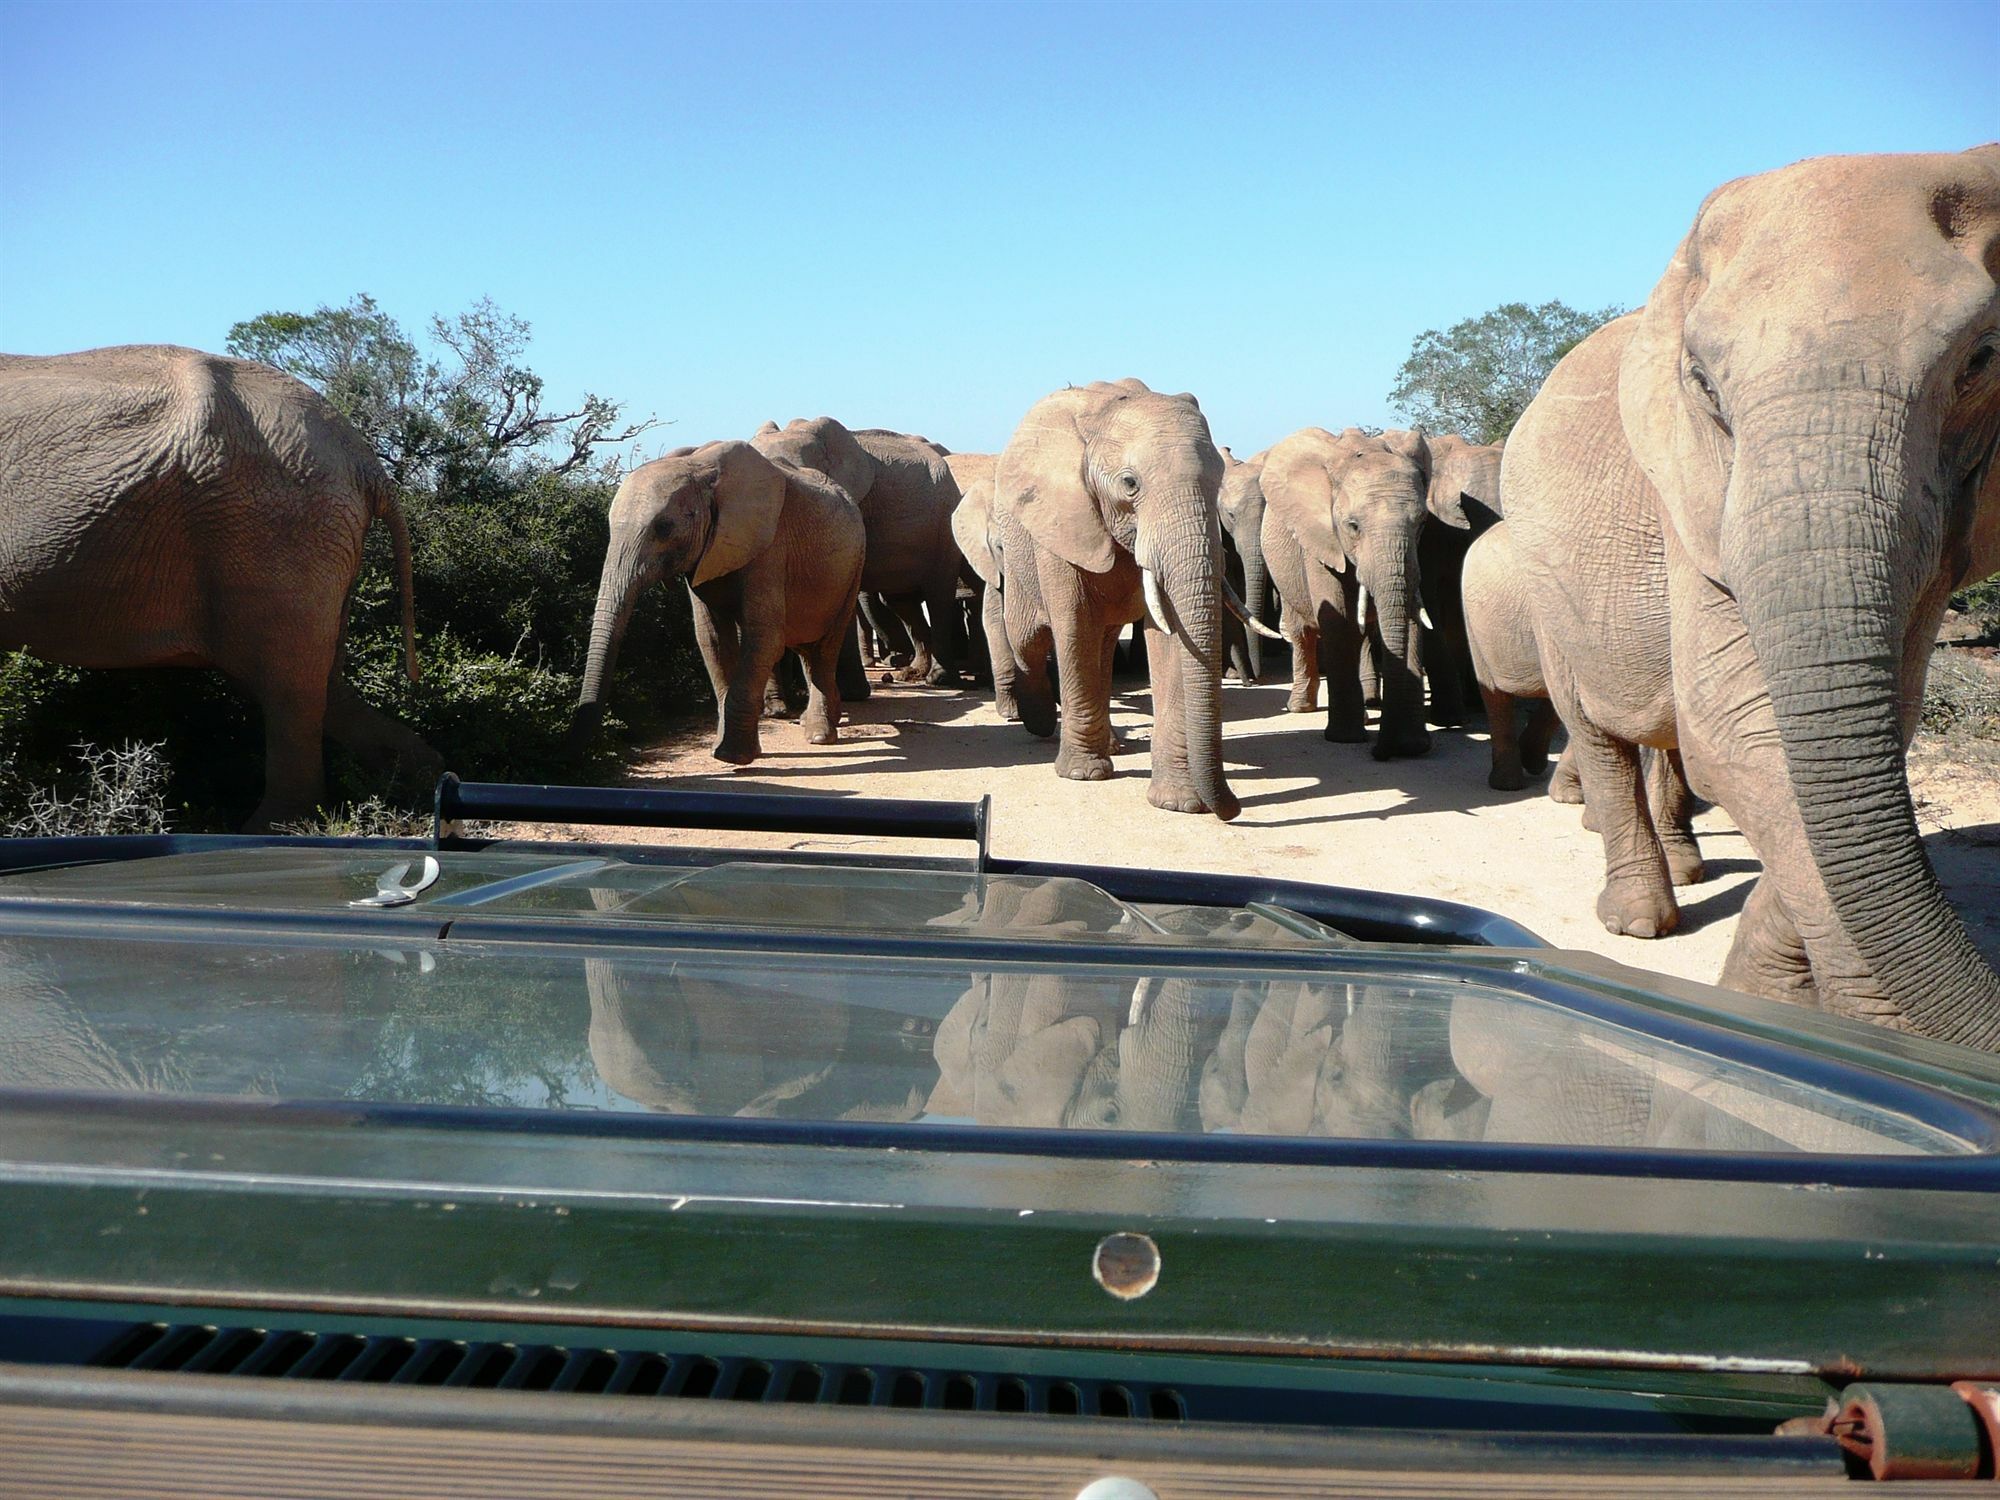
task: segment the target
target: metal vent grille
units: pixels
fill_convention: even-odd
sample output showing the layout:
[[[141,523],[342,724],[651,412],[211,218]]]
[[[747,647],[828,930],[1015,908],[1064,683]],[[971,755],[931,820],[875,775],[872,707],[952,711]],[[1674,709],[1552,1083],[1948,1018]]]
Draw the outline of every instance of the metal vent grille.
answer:
[[[1180,1421],[1188,1418],[1187,1401],[1173,1388],[1142,1383],[860,1364],[347,1334],[142,1322],[115,1339],[92,1363],[111,1368],[301,1380],[787,1403],[805,1403]]]

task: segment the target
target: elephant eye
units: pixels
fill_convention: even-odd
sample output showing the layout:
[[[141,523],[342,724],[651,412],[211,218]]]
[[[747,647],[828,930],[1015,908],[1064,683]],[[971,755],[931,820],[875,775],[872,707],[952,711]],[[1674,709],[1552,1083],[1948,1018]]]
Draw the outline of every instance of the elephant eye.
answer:
[[[1120,472],[1116,478],[1116,484],[1121,494],[1128,498],[1136,497],[1140,489],[1140,480],[1136,473],[1128,469]]]
[[[2000,335],[1989,334],[1974,351],[1956,383],[1957,392],[1962,395],[1992,366],[1996,349],[2000,344]]]
[[[1351,534],[1358,535],[1361,530],[1361,524],[1357,518],[1348,518],[1344,523],[1346,530]]]
[[[1726,434],[1729,430],[1727,421],[1723,414],[1719,395],[1709,376],[1698,363],[1690,359],[1686,367],[1687,382],[1692,386],[1707,409],[1707,413]]]

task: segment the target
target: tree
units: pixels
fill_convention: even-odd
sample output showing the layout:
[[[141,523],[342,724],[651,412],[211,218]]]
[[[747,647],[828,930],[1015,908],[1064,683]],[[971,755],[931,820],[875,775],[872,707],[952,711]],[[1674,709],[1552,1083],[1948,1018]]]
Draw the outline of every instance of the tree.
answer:
[[[1476,443],[1502,442],[1558,360],[1596,329],[1622,313],[1618,307],[1582,312],[1555,300],[1532,308],[1522,303],[1507,303],[1475,318],[1463,320],[1442,333],[1429,329],[1417,337],[1388,397],[1393,407],[1430,432],[1460,432]]]
[[[573,410],[547,410],[542,379],[524,365],[530,326],[485,298],[451,319],[433,316],[429,330],[434,349],[426,355],[370,297],[361,293],[343,307],[322,306],[313,313],[269,312],[230,327],[227,352],[275,366],[317,388],[367,437],[399,485],[430,490],[445,499],[487,493],[497,481],[515,481],[537,472],[615,477],[619,459],[613,450],[659,424],[654,418],[620,424],[621,405],[591,393]]]

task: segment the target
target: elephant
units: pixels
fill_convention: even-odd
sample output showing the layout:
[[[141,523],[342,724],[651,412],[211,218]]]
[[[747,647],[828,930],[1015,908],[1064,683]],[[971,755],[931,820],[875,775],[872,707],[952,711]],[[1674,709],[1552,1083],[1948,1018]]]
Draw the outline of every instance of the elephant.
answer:
[[[1241,571],[1243,599],[1250,619],[1266,621],[1272,589],[1270,575],[1263,553],[1261,536],[1265,504],[1260,482],[1266,454],[1261,452],[1237,462],[1224,448],[1227,463],[1218,499],[1225,549],[1231,555],[1231,574]],[[1231,659],[1244,683],[1262,682],[1264,633],[1235,620],[1228,639]]]
[[[400,584],[405,668],[416,679],[410,543],[394,486],[366,441],[315,390],[268,366],[172,346],[144,345],[51,356],[0,356],[0,639],[0,645],[79,667],[213,666],[259,703],[265,726],[265,787],[248,826],[257,831],[312,814],[324,793],[323,733],[367,754],[434,774],[442,762],[412,731],[366,705],[340,672],[349,602],[371,522],[387,525]]]
[[[1501,521],[1476,538],[1463,557],[1461,616],[1489,726],[1491,765],[1487,784],[1495,790],[1518,791],[1546,768],[1551,740],[1560,722],[1547,688],[1521,569],[1508,527]],[[1523,699],[1530,704],[1524,733],[1519,725],[1517,707]]]
[[[1224,463],[1193,396],[1160,394],[1129,378],[1058,391],[1032,406],[1004,450],[995,471],[994,510],[1020,526],[1031,546],[1008,549],[1003,581],[1009,626],[1023,677],[1042,677],[1051,643],[1058,662],[1062,712],[1056,772],[1071,779],[1100,780],[1111,775],[1110,671],[1114,648],[1124,625],[1144,620],[1155,724],[1148,800],[1157,807],[1233,819],[1240,807],[1224,776],[1221,754],[1222,615],[1229,593],[1222,568],[1217,496]],[[1015,635],[1016,577],[1031,570],[1038,581],[1049,637]]]
[[[1950,592],[2000,571],[2000,145],[1960,153],[1819,158],[1730,183],[1710,195],[1644,308],[1597,331],[1559,364],[1509,440],[1504,481],[1508,520],[1529,570],[1530,597],[1553,694],[1576,743],[1587,805],[1598,813],[1607,851],[1606,922],[1668,921],[1673,898],[1635,786],[1634,742],[1682,750],[1693,786],[1733,814],[1763,863],[1721,975],[1723,984],[1973,1046],[2000,1048],[2000,977],[1982,960],[1947,902],[1923,851],[1904,767],[1933,643]]]
[[[1383,679],[1381,720],[1372,751],[1377,760],[1426,754],[1431,747],[1424,716],[1418,538],[1427,514],[1432,462],[1423,433],[1394,431],[1373,435],[1351,428],[1339,434],[1311,427],[1278,442],[1266,455],[1260,484],[1267,503],[1262,536],[1265,557],[1284,599],[1294,653],[1293,711],[1305,711],[1316,659],[1328,682],[1326,739],[1353,744],[1367,739],[1360,665],[1362,637],[1359,591],[1365,589],[1373,600]]]
[[[1458,434],[1427,436],[1432,458],[1431,482],[1427,498],[1428,515],[1419,534],[1419,567],[1423,600],[1430,619],[1425,635],[1424,658],[1430,689],[1430,722],[1440,727],[1458,727],[1464,724],[1466,696],[1478,690],[1460,584],[1470,546],[1500,519],[1502,444],[1474,445]]]
[[[1007,635],[1003,595],[1000,546],[993,532],[993,476],[999,455],[955,453],[945,459],[962,494],[952,514],[952,534],[967,567],[979,581],[979,612],[991,667],[996,709],[1002,718],[1017,722],[1021,716],[1015,686],[1017,671]]]
[[[862,591],[886,596],[914,640],[915,655],[905,677],[939,684],[957,680],[959,664],[956,595],[961,558],[951,532],[951,514],[961,496],[942,449],[922,438],[878,429],[851,430],[829,417],[794,420],[782,428],[767,422],[750,440],[764,454],[825,476],[857,505],[868,533]]]
[[[861,515],[847,496],[818,475],[770,458],[747,443],[728,441],[677,450],[626,474],[616,493],[577,713],[582,723],[601,715],[615,657],[637,597],[651,582],[668,575],[685,576],[692,603],[696,637],[718,701],[719,732],[714,757],[730,764],[748,765],[760,754],[759,725],[767,683],[785,648],[799,648],[810,688],[802,723],[811,744],[834,743],[842,709],[837,657],[851,637],[866,540]]]

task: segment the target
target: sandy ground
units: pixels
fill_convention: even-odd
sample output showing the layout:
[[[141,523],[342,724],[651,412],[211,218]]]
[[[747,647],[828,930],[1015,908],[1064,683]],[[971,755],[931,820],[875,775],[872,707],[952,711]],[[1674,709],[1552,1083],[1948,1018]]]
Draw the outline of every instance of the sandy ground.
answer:
[[[1225,759],[1243,810],[1236,822],[1162,812],[1146,803],[1148,694],[1140,682],[1114,700],[1114,721],[1127,746],[1110,781],[1084,784],[1059,779],[1050,767],[1055,747],[1002,720],[982,694],[900,685],[876,688],[870,700],[852,707],[836,746],[810,747],[795,722],[766,720],[760,761],[737,772],[710,759],[707,723],[646,752],[631,766],[631,784],[776,790],[822,795],[994,800],[993,850],[1012,857],[1259,874],[1445,898],[1502,912],[1559,946],[1591,949],[1632,965],[1705,981],[1718,974],[1758,864],[1726,811],[1708,807],[1696,822],[1708,869],[1704,883],[1681,891],[1683,923],[1670,937],[1649,941],[1607,934],[1593,913],[1602,877],[1602,842],[1580,826],[1580,809],[1550,802],[1541,790],[1499,793],[1488,789],[1485,732],[1437,732],[1428,758],[1377,764],[1363,745],[1330,745],[1319,735],[1323,717],[1286,714],[1284,687],[1227,685]],[[1911,766],[1932,863],[1988,958],[2000,964],[2000,774],[1965,764],[1921,740]],[[899,847],[872,841],[626,829],[618,839],[778,847]],[[512,827],[493,830],[508,837],[589,837],[584,830]]]

